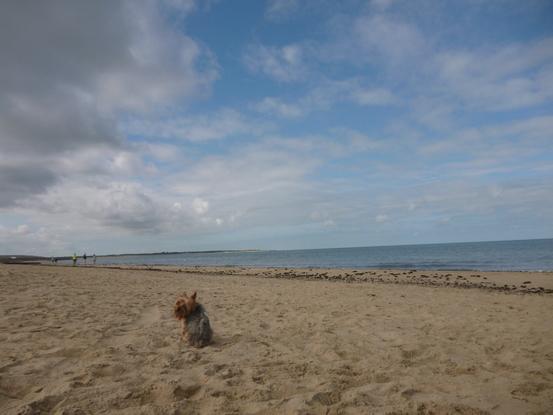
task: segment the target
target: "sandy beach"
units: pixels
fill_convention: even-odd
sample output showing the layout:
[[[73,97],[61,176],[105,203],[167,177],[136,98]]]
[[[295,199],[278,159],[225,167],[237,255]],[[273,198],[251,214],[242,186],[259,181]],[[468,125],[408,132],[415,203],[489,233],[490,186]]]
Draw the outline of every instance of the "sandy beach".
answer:
[[[175,268],[145,269],[138,267],[124,269],[26,265],[0,265],[0,414],[12,414],[314,414],[553,414],[553,277],[552,273],[428,272],[409,270],[310,270],[231,268]],[[178,293],[195,291],[209,314],[215,334],[213,345],[195,350],[179,340],[180,326],[170,313]]]

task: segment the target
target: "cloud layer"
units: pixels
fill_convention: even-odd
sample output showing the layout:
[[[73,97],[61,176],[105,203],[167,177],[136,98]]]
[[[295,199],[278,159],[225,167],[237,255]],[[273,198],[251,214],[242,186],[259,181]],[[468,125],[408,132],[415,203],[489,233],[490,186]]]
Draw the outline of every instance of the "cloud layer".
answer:
[[[152,2],[99,2],[76,2],[39,3],[33,6],[19,2],[4,2],[0,8],[0,46],[5,64],[0,67],[0,141],[2,148],[0,167],[4,173],[1,182],[0,205],[12,205],[34,193],[40,193],[67,174],[74,173],[63,169],[64,161],[81,151],[89,151],[106,147],[124,152],[128,144],[117,128],[119,114],[144,112],[205,93],[217,75],[216,67],[205,60],[210,58],[194,40],[167,27],[156,4]],[[100,151],[97,155],[99,169],[104,154]]]
[[[553,235],[553,170],[553,32],[544,18],[551,10],[546,2],[467,2],[462,11],[452,1],[441,4],[426,1],[314,2],[271,0],[250,10],[238,10],[232,2],[152,1],[44,2],[31,6],[19,1],[0,4],[0,89],[0,253],[64,254],[74,250],[109,252],[231,248],[297,248],[544,237]]]

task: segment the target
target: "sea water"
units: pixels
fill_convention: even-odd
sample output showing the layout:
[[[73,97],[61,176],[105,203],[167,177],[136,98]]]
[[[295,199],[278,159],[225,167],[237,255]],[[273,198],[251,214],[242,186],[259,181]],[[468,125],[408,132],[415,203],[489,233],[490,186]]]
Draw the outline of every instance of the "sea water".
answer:
[[[142,255],[129,255],[98,257],[97,264],[173,265],[182,266],[229,266],[325,268],[364,268],[409,269],[464,270],[553,271],[553,239],[535,239],[529,240],[432,244],[364,247],[321,249],[237,251]]]

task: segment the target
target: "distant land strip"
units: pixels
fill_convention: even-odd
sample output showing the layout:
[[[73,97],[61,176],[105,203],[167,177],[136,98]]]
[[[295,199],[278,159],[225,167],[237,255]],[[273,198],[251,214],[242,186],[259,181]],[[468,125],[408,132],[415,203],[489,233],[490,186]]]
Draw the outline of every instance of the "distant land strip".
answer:
[[[195,251],[179,251],[167,252],[167,251],[147,253],[133,253],[113,254],[97,255],[98,258],[103,257],[116,257],[135,256],[158,255],[168,255],[191,254],[205,254],[228,253],[258,252],[262,250],[256,249],[239,249],[235,250],[217,250]],[[48,261],[52,258],[59,260],[71,260],[73,256],[56,256],[50,257],[27,255],[0,255],[0,263],[27,263],[37,261]],[[82,255],[78,255],[77,258],[82,258]],[[93,255],[87,255],[90,257]]]

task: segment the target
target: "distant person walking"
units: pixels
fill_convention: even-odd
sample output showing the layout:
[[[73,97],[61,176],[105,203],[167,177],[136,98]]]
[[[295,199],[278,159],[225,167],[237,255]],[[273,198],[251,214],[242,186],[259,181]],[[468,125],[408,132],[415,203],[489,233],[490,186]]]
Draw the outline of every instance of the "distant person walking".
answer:
[[[93,265],[96,265],[96,254],[93,254]]]
[[[87,261],[86,263],[87,260],[87,256],[85,252],[83,255],[84,264],[86,265]]]
[[[77,260],[77,256],[75,252],[72,257],[73,265],[74,266],[76,266]]]

